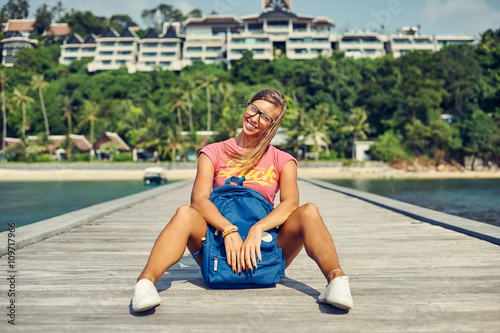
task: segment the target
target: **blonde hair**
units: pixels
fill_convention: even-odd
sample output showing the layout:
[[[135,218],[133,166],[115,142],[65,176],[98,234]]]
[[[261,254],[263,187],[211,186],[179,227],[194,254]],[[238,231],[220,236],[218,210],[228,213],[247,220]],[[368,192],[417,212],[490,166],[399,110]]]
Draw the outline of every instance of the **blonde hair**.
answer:
[[[272,140],[276,134],[285,116],[287,107],[286,100],[283,94],[275,89],[267,88],[259,91],[251,98],[250,103],[259,100],[263,100],[271,103],[276,106],[281,108],[281,111],[277,119],[271,124],[268,127],[264,132],[255,139],[258,143],[255,148],[250,148],[243,152],[239,152],[230,147],[225,144],[225,150],[229,157],[238,164],[241,170],[248,170],[258,163],[260,160],[266,153]]]

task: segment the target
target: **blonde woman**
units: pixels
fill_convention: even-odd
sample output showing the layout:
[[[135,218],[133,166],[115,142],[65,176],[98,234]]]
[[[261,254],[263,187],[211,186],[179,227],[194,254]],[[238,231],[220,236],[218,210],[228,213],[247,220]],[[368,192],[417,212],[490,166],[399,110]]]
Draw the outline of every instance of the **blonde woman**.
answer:
[[[278,227],[277,241],[285,258],[285,267],[289,266],[304,246],[307,253],[318,265],[327,281],[327,286],[319,297],[319,301],[343,309],[351,309],[353,305],[348,279],[342,271],[333,241],[316,206],[311,202],[299,207],[299,195],[297,183],[297,161],[290,155],[277,149],[270,144],[285,116],[286,110],[286,102],[282,93],[274,89],[263,89],[253,96],[247,106],[242,121],[242,131],[234,138],[207,146],[200,151],[197,172],[191,196],[191,206],[180,206],[175,214],[156,240],[145,268],[140,275],[134,288],[132,307],[137,312],[148,310],[162,303],[154,284],[168,269],[181,259],[186,247],[194,254],[202,248],[202,239],[206,235],[207,223],[223,233],[234,228],[230,221],[223,217],[215,206],[209,199],[212,189],[223,185],[225,181],[233,176],[239,177],[246,176],[244,186],[259,191],[273,206],[276,193],[280,190],[280,203],[264,218],[251,227],[244,242],[238,232],[230,232],[224,239],[227,260],[233,271],[239,273],[245,270],[253,270],[260,258],[260,249],[262,232]],[[200,263],[202,258],[198,257],[196,261]]]

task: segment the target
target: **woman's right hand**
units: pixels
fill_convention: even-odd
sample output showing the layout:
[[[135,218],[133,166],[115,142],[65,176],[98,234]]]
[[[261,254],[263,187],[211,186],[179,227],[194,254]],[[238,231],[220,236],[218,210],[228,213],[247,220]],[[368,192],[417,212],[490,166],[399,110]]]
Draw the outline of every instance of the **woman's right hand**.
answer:
[[[234,232],[224,237],[224,243],[226,252],[226,256],[228,265],[232,268],[233,273],[236,272],[239,274],[241,273],[242,269],[239,256],[240,256],[241,247],[243,243],[242,239],[238,232]]]

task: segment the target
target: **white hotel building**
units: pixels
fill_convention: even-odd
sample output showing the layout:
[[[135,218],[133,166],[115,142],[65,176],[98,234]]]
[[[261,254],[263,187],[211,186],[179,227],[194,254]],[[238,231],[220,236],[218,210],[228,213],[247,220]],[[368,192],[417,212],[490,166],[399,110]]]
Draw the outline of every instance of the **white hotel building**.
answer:
[[[367,57],[374,58],[390,54],[398,57],[409,51],[438,51],[445,45],[460,43],[474,43],[474,38],[467,36],[431,36],[419,35],[417,27],[403,28],[399,34],[387,36],[376,32],[347,32],[341,35],[332,34],[330,30],[335,25],[330,19],[296,14],[292,12],[291,0],[262,0],[262,13],[238,18],[233,15],[209,15],[202,18],[191,18],[182,23],[165,23],[162,34],[158,35],[151,29],[143,39],[139,38],[131,28],[127,29],[120,35],[111,27],[99,38],[93,35],[88,36],[84,41],[78,34],[69,39],[62,47],[60,63],[69,64],[74,60],[90,57],[95,58],[87,65],[90,72],[114,69],[125,66],[129,72],[142,71],[151,71],[158,68],[178,71],[197,60],[207,63],[223,62],[230,66],[232,61],[240,59],[245,51],[251,51],[255,60],[271,60],[282,53],[291,59],[310,59],[320,56],[329,56],[335,51],[343,51],[346,56],[357,58]]]

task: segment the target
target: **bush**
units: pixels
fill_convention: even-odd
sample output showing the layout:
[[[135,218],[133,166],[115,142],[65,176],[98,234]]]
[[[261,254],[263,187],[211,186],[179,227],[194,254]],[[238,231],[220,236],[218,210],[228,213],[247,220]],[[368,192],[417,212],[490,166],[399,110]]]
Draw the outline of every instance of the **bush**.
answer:
[[[408,158],[407,154],[403,147],[401,143],[402,139],[402,136],[391,131],[387,131],[379,137],[378,141],[373,144],[369,150],[370,153],[374,159],[389,162],[399,162],[406,161]]]
[[[114,155],[113,156],[113,161],[117,162],[121,162],[132,161],[132,153],[126,152],[128,153],[122,153]]]
[[[89,153],[84,153],[77,152],[73,153],[71,157],[74,162],[90,161],[90,157]]]
[[[34,162],[53,162],[54,160],[51,155],[47,154],[40,154],[42,155],[37,155],[34,160]]]

